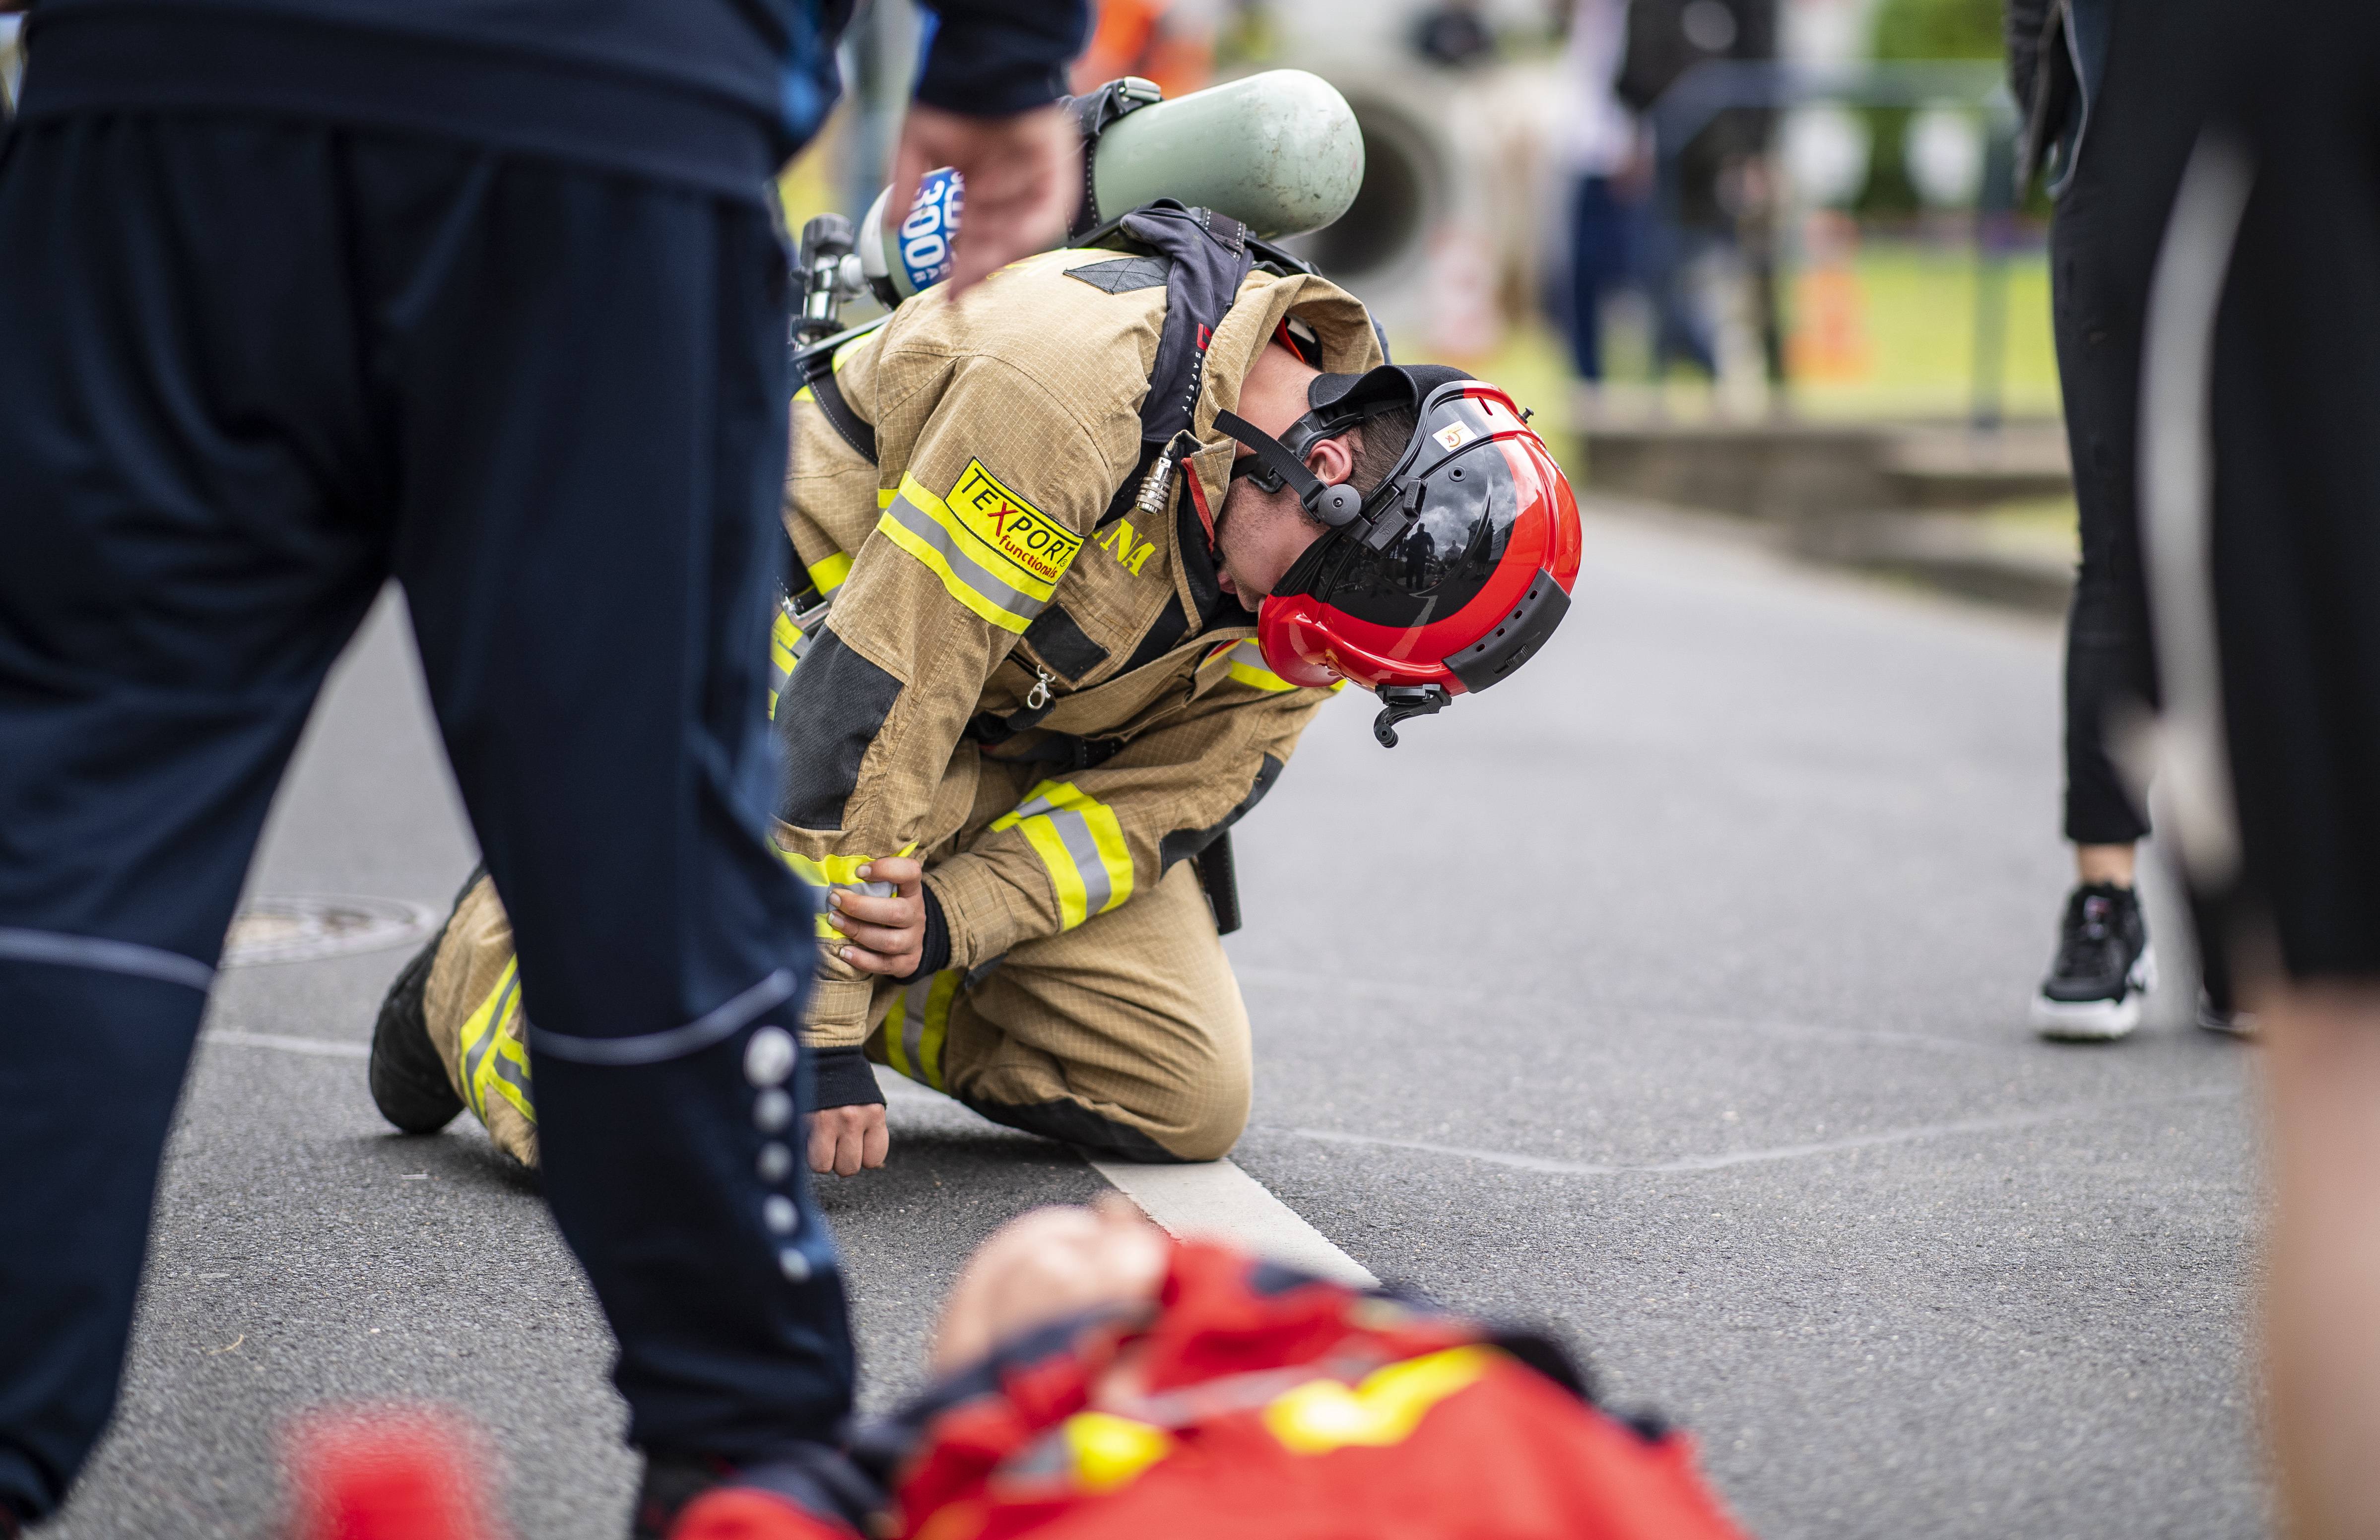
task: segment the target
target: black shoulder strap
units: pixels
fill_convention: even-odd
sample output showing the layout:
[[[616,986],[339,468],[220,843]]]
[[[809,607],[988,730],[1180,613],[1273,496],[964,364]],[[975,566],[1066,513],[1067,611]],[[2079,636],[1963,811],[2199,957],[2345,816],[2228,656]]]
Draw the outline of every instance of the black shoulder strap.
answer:
[[[1067,245],[1086,245],[1080,237],[1101,224],[1098,202],[1094,166],[1099,138],[1111,125],[1135,110],[1161,100],[1161,91],[1153,82],[1135,77],[1123,77],[1060,103],[1073,119],[1081,141],[1080,156],[1084,186],[1075,221],[1069,230]]]
[[[1190,427],[1203,385],[1207,346],[1264,247],[1247,236],[1245,226],[1228,217],[1164,200],[1127,212],[1087,237],[1090,242],[1131,247],[1167,260],[1167,308],[1141,410],[1142,447],[1137,465],[1116,491],[1098,524],[1103,527],[1129,511],[1152,467]]]
[[[839,389],[830,358],[813,364],[806,381],[823,414],[841,438],[872,465],[879,459],[877,439],[872,426],[857,416]]]

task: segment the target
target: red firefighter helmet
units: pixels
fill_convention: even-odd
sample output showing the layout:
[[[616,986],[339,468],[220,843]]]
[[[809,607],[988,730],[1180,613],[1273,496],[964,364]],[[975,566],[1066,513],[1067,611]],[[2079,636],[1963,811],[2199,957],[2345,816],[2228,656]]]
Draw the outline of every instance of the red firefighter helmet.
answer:
[[[1509,675],[1540,649],[1566,612],[1580,563],[1582,535],[1572,490],[1547,446],[1504,391],[1448,367],[1384,365],[1361,375],[1321,375],[1309,387],[1310,410],[1279,441],[1228,411],[1217,415],[1218,427],[1256,452],[1233,467],[1269,491],[1288,485],[1327,529],[1293,564],[1258,610],[1258,640],[1269,670],[1299,685],[1323,685],[1343,676],[1373,690],[1384,702],[1374,730],[1383,746],[1394,746],[1396,721],[1441,709],[1455,695],[1481,691]],[[1392,472],[1369,492],[1323,484],[1303,463],[1313,443],[1401,406],[1416,410],[1419,422]]]

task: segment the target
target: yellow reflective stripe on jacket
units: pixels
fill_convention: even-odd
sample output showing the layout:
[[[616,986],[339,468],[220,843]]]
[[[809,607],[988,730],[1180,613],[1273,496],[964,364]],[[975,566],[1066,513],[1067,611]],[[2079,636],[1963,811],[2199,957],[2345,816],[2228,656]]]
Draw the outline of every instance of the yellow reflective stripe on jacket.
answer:
[[[820,596],[830,595],[845,580],[852,567],[852,559],[838,551],[806,567],[808,574]]]
[[[835,855],[815,858],[795,852],[780,849],[779,854],[795,873],[811,885],[820,889],[840,889],[876,897],[891,897],[895,890],[892,883],[859,879],[856,870],[877,858],[868,855]],[[822,893],[814,926],[815,934],[821,940],[840,940],[840,933],[831,924]],[[917,846],[911,841],[894,854],[903,856],[910,855]]]
[[[951,1012],[964,983],[965,969],[944,969],[911,983],[896,995],[884,1022],[884,1047],[889,1066],[905,1077],[943,1091],[943,1054]]]
[[[1114,811],[1069,782],[1045,781],[1033,788],[1026,802],[989,825],[990,831],[1019,828],[1050,874],[1059,902],[1062,929],[1072,929],[1091,916],[1117,907],[1130,898],[1134,880],[1129,848]]]
[[[1228,661],[1228,675],[1234,681],[1269,693],[1282,693],[1302,687],[1272,672],[1265,661],[1260,646],[1253,637],[1234,643],[1221,644],[1210,651],[1200,666],[1207,667],[1219,661]],[[1340,677],[1323,688],[1333,695],[1344,689],[1349,682]]]
[[[1334,1379],[1311,1381],[1284,1393],[1266,1407],[1261,1419],[1281,1445],[1296,1454],[1320,1454],[1353,1445],[1385,1446],[1404,1442],[1432,1408],[1480,1380],[1496,1363],[1498,1350],[1474,1345],[1437,1352],[1383,1367],[1352,1387]]]
[[[877,529],[935,573],[953,598],[994,626],[1021,635],[1049,601],[1057,580],[1082,542],[1079,538],[1059,531],[1072,546],[1062,545],[1050,563],[1055,572],[1046,577],[1034,573],[1002,551],[976,527],[985,522],[954,509],[906,473],[880,518]]]
[[[465,1093],[474,1113],[485,1122],[490,1092],[500,1095],[533,1123],[536,1120],[531,1095],[529,1063],[518,1034],[507,1029],[521,1011],[516,959],[507,962],[489,995],[464,1023],[458,1038]]]
[[[781,602],[772,621],[770,648],[771,673],[768,693],[768,712],[772,721],[779,698],[808,646],[808,637],[795,624],[788,608]]]
[[[1241,684],[1269,693],[1286,692],[1300,687],[1269,670],[1258,643],[1252,638],[1238,641],[1229,649],[1229,677]]]

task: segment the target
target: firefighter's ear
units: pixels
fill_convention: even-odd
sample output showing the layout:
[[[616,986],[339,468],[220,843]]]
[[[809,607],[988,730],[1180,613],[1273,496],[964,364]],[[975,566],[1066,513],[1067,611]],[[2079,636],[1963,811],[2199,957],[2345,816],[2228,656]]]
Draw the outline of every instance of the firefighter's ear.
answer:
[[[1355,429],[1342,436],[1319,440],[1308,450],[1305,464],[1325,486],[1334,486],[1351,479],[1354,467],[1354,450],[1362,430]]]

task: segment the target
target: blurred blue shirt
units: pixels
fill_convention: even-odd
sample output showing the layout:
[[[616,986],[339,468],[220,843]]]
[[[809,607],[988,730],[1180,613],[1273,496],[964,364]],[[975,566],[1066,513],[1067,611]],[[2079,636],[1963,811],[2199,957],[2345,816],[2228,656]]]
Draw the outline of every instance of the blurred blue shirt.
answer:
[[[468,139],[751,197],[816,131],[840,93],[833,50],[855,0],[35,0],[28,28],[22,116],[112,108],[205,107],[261,110]],[[1063,69],[1085,41],[1085,0],[927,0],[936,17],[917,91],[920,102],[972,115],[1005,115],[1045,103],[1063,93]]]

